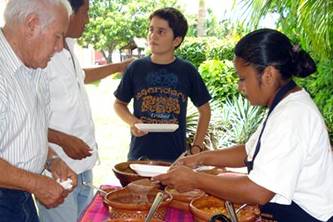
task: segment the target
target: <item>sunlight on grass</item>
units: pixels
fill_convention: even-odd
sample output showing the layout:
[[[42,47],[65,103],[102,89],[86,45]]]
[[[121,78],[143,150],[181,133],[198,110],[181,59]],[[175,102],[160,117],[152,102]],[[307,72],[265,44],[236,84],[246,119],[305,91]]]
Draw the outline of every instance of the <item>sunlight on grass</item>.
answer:
[[[86,87],[90,102],[93,117],[95,124],[96,138],[99,148],[100,164],[96,165],[93,170],[94,176],[94,184],[98,186],[102,184],[118,184],[118,181],[112,171],[112,167],[117,163],[126,161],[129,147],[130,134],[128,126],[117,116],[113,108],[114,97],[113,93],[118,85],[120,80],[114,80],[111,78],[105,78],[98,86],[94,85],[87,85]]]

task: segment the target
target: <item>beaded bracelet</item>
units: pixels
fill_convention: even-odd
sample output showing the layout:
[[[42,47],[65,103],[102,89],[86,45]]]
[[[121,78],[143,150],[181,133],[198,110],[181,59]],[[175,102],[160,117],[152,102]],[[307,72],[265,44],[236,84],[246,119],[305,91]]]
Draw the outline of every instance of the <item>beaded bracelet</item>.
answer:
[[[46,165],[46,169],[49,171],[50,171],[51,165],[53,160],[58,159],[59,159],[61,158],[57,155],[52,155],[51,157],[46,160],[46,164],[44,165]]]

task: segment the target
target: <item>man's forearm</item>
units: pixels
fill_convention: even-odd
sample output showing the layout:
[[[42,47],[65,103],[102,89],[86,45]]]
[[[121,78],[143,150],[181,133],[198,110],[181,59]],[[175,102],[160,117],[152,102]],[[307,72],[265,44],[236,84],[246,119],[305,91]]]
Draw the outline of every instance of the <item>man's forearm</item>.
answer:
[[[86,84],[94,82],[102,79],[110,75],[121,71],[121,64],[117,63],[113,63],[115,64],[110,64],[98,67],[84,69],[85,73],[86,76],[84,81]]]
[[[52,143],[56,144],[60,146],[62,145],[62,137],[64,134],[65,133],[49,128],[48,131],[48,141]]]
[[[0,171],[2,172],[0,178],[0,187],[4,188],[21,190],[29,192],[33,192],[36,186],[36,180],[39,175],[20,169],[12,165],[8,162],[5,160],[0,158]]]

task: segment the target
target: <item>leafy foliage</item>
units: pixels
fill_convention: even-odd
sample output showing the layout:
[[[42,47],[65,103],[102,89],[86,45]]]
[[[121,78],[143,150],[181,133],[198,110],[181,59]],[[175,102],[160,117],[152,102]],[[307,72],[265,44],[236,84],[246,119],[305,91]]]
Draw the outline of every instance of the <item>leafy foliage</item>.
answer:
[[[176,0],[154,0],[150,1],[140,0],[95,0],[90,2],[90,8],[89,12],[90,16],[90,21],[82,37],[79,42],[82,46],[92,45],[95,50],[100,50],[110,63],[111,62],[112,52],[116,49],[127,44],[132,39],[135,37],[146,37],[148,26],[148,17],[156,9],[166,6],[172,6],[177,7]]]
[[[298,82],[309,91],[323,114],[330,133],[331,142],[333,139],[333,118],[332,105],[333,97],[332,98],[333,87],[333,20],[331,19],[333,15],[333,0],[320,0],[242,0],[252,11],[252,23],[255,28],[261,18],[271,12],[277,12],[280,16],[278,25],[282,32],[288,35],[294,42],[299,44],[316,59],[318,68],[317,73],[309,77],[305,80],[299,80]]]
[[[190,37],[189,38],[185,38],[184,42],[176,52],[176,55],[184,59],[189,61],[198,68],[200,64],[207,60],[232,60],[233,56],[233,48],[235,43],[234,39],[220,40],[214,37],[202,37],[198,38]]]
[[[292,26],[299,39],[305,40],[308,46],[321,57],[332,57],[333,53],[333,20],[331,19],[333,16],[333,1],[329,0],[242,0],[248,8],[252,8],[252,24],[256,27],[262,17],[266,15],[270,12],[277,12],[280,16],[280,26],[284,27],[283,23],[289,23],[289,21],[294,21]]]
[[[199,66],[202,62],[206,60],[206,52],[208,48],[207,43],[204,38],[185,38],[184,42],[182,44],[176,52],[176,55],[182,58],[191,62],[195,67],[199,67]]]
[[[255,131],[259,125],[266,111],[263,108],[251,106],[249,102],[243,97],[240,95],[237,97],[233,97],[232,99],[228,99],[223,106],[220,116],[219,120],[219,124],[222,128],[222,133],[220,133],[221,136],[219,140],[220,146],[224,147],[228,147],[237,144],[244,144]]]
[[[217,149],[219,146],[219,142],[218,138],[221,133],[221,126],[217,123],[219,123],[219,115],[221,112],[221,107],[218,102],[217,102],[213,100],[210,104],[212,112],[211,119],[210,123],[211,122],[213,124],[209,124],[208,131],[206,135],[205,136],[204,142],[204,146],[209,149]],[[186,119],[186,133],[187,137],[186,139],[188,144],[191,144],[193,141],[195,133],[196,133],[199,114],[195,107],[191,104],[190,105],[188,109],[188,113]]]
[[[213,100],[216,100],[222,103],[227,99],[232,97],[238,94],[237,87],[237,77],[231,61],[227,60],[219,61],[221,60],[208,60],[200,64],[199,71],[213,98]]]

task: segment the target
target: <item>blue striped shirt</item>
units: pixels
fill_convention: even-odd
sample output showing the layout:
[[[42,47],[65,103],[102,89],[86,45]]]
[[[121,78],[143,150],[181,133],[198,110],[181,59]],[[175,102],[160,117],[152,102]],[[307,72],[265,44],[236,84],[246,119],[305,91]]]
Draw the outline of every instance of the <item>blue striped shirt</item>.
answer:
[[[48,147],[47,134],[49,114],[49,90],[45,73],[40,69],[28,69],[15,54],[6,39],[1,29],[0,34],[0,158],[4,159],[14,166],[26,170],[30,172],[39,173],[43,170],[47,155]]]

